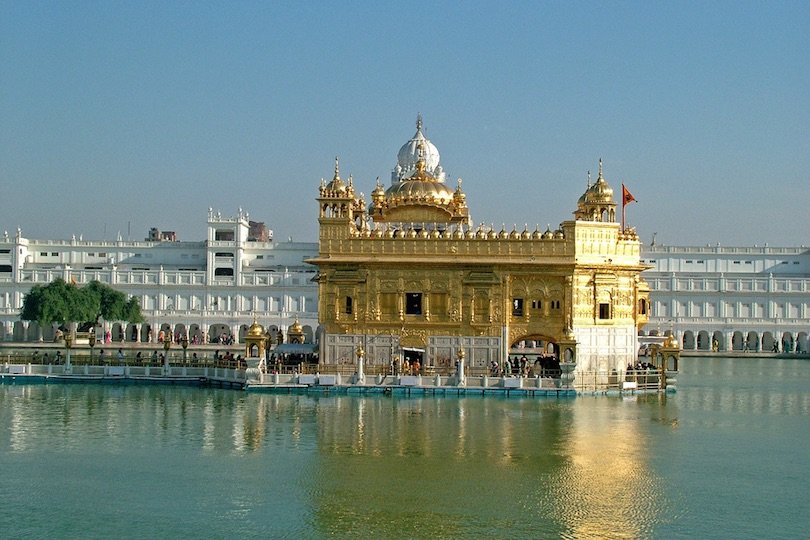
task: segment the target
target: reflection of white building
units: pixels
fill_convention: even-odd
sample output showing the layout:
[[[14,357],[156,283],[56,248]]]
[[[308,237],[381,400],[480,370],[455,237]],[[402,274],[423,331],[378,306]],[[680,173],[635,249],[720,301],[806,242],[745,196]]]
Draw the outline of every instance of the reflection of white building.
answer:
[[[239,343],[255,317],[273,332],[287,329],[298,318],[310,343],[317,327],[317,287],[310,281],[316,269],[302,262],[317,253],[317,243],[270,243],[267,232],[255,241],[247,214],[241,211],[235,218],[226,218],[209,209],[206,241],[195,242],[159,241],[88,241],[74,238],[67,240],[36,240],[24,238],[19,230],[13,237],[7,233],[0,237],[0,339],[7,341],[53,340],[54,327],[41,328],[34,322],[21,321],[18,316],[25,293],[35,284],[45,285],[57,278],[83,285],[95,279],[140,300],[145,323],[135,325],[122,321],[104,321],[104,331],[110,331],[114,341],[157,341],[160,330],[187,336],[193,343],[212,342],[222,335],[230,335]]]
[[[693,247],[652,245],[642,249],[642,262],[651,266],[643,275],[650,286],[652,311],[645,333],[665,332],[671,328],[680,339],[684,350],[711,350],[714,344],[719,351],[773,351],[775,343],[781,351],[809,352],[808,339],[810,311],[810,251],[806,248],[746,247]]]

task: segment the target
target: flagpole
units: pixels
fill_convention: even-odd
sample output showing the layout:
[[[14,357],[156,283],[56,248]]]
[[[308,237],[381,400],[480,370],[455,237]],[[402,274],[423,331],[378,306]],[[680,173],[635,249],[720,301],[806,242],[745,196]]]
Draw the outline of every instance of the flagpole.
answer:
[[[624,195],[622,198],[622,210],[621,229],[623,233],[625,229],[625,211],[626,205]]]
[[[621,227],[621,231],[624,232],[625,228],[625,211],[627,200],[626,193],[626,189],[622,181],[621,185],[622,187],[622,204]]]

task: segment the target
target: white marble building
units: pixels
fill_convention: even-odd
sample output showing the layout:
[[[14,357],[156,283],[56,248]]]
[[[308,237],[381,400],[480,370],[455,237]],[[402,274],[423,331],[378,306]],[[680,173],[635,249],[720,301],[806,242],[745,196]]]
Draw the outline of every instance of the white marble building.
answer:
[[[809,352],[810,312],[810,249],[803,247],[790,248],[770,247],[730,247],[712,246],[700,247],[652,245],[642,249],[642,262],[653,267],[642,274],[651,287],[651,318],[644,330],[645,334],[663,333],[672,330],[681,341],[684,350],[757,351],[803,352]]]
[[[160,331],[187,336],[193,343],[214,342],[224,333],[240,343],[254,317],[273,333],[279,328],[284,332],[299,318],[309,342],[313,342],[318,325],[317,286],[311,281],[316,268],[303,262],[318,255],[317,242],[266,242],[249,240],[249,216],[241,211],[229,219],[209,210],[206,240],[195,242],[157,241],[129,241],[37,240],[25,238],[20,231],[0,236],[0,341],[52,341],[55,330],[18,319],[24,295],[35,284],[47,284],[59,277],[82,285],[96,279],[140,300],[146,322],[136,325],[121,321],[104,321],[102,331],[109,331],[114,341],[156,342]],[[652,267],[642,274],[651,287],[651,318],[641,334],[675,333],[685,350],[768,351],[810,352],[810,248],[704,246],[706,247],[653,245],[642,248],[642,263]]]
[[[317,243],[257,241],[249,239],[249,216],[240,210],[236,217],[226,218],[209,208],[207,234],[205,241],[84,241],[75,237],[68,240],[37,240],[25,238],[19,229],[15,235],[3,234],[0,238],[0,341],[48,341],[54,339],[55,327],[39,328],[38,323],[21,321],[19,315],[24,295],[35,284],[45,285],[58,278],[81,285],[97,280],[140,300],[145,322],[137,325],[121,321],[104,321],[98,332],[109,333],[113,341],[156,342],[160,332],[187,337],[193,343],[216,343],[221,336],[231,336],[235,344],[241,342],[254,317],[273,333],[279,329],[285,333],[297,318],[303,327],[308,342],[312,342],[317,326],[317,287],[311,281],[316,269],[303,261],[317,254]]]

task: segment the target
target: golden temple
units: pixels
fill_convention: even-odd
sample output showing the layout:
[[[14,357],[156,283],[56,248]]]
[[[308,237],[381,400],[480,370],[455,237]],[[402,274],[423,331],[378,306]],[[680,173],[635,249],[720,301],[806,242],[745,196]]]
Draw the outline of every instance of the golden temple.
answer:
[[[319,207],[319,254],[308,262],[318,266],[320,364],[354,364],[356,351],[363,347],[366,365],[392,365],[402,354],[417,358],[426,370],[450,368],[461,351],[469,367],[485,368],[520,350],[541,351],[563,361],[576,362],[576,371],[609,373],[636,361],[639,329],[648,321],[649,288],[641,277],[640,240],[634,229],[623,230],[616,220],[616,204],[599,162],[598,178],[580,197],[572,220],[565,221],[555,230],[497,229],[473,224],[460,178],[455,188],[448,187],[437,148],[423,134],[422,117],[418,117],[416,134],[402,147],[387,190],[378,180],[369,204],[355,190],[353,178],[341,179],[337,158],[332,179],[321,183],[317,199]]]

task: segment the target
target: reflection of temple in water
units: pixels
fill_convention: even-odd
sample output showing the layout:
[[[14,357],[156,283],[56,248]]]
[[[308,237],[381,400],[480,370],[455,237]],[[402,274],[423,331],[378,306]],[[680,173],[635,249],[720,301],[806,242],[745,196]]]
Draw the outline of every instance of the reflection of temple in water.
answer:
[[[317,434],[319,452],[317,477],[322,484],[314,501],[320,530],[326,536],[359,524],[381,536],[463,536],[476,521],[506,520],[516,537],[549,537],[600,538],[607,531],[623,531],[627,538],[643,537],[650,532],[647,527],[658,520],[663,505],[661,489],[649,468],[649,458],[655,451],[638,432],[638,408],[616,400],[599,407],[580,407],[558,401],[463,398],[386,399],[372,398],[337,399],[319,411]],[[392,523],[386,516],[403,516],[403,508],[386,505],[408,501],[415,506],[406,523]]]
[[[415,134],[400,150],[388,188],[378,181],[368,202],[356,189],[353,178],[342,179],[337,162],[331,181],[321,183],[318,194],[320,235],[318,257],[309,261],[318,266],[320,339],[321,364],[354,364],[357,347],[365,348],[367,366],[386,366],[403,354],[418,360],[427,371],[451,366],[460,348],[465,350],[469,367],[484,368],[494,361],[503,362],[512,347],[525,343],[538,344],[562,360],[577,361],[577,370],[609,372],[635,362],[638,329],[648,321],[649,290],[640,275],[645,267],[640,264],[640,242],[636,233],[617,224],[613,191],[604,178],[600,161],[598,175],[578,200],[573,219],[565,221],[555,230],[530,230],[528,226],[501,229],[473,223],[461,180],[449,187],[437,148],[425,137],[420,116]]]

